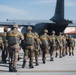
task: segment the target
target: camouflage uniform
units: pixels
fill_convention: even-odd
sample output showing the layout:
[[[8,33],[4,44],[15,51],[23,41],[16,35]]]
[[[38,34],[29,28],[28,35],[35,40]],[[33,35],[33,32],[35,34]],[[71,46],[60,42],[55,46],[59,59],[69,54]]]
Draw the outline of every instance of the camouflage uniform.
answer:
[[[41,42],[39,38],[39,36],[37,32],[34,33],[34,34],[36,37],[37,38],[34,43],[34,47],[35,57],[36,65],[39,65],[38,60],[39,53]]]
[[[50,37],[50,61],[54,61],[54,53],[55,49],[56,51],[56,58],[58,54],[57,52],[57,49],[56,49],[58,40],[57,41],[57,36],[55,35],[55,31],[52,31],[52,35]]]
[[[3,41],[1,36],[0,39],[0,51],[3,51],[4,50],[4,46]],[[2,59],[0,56],[0,61],[1,63]]]
[[[67,53],[67,50],[66,49],[67,43],[65,35],[63,35],[63,53],[62,53],[64,57]]]
[[[61,32],[60,32],[58,37],[59,41],[59,50],[60,58],[62,58],[62,57],[63,53],[62,55],[63,51],[63,37]]]
[[[66,43],[67,41],[66,46],[66,53],[65,51],[66,55],[68,55],[69,44],[68,41],[69,41],[68,37],[69,39],[68,35],[65,35],[66,39]]]
[[[18,55],[20,50],[19,41],[24,39],[24,37],[22,33],[18,31],[18,26],[19,25],[15,24],[13,25],[13,29],[8,32],[7,35],[8,44],[9,54],[9,71],[12,72],[16,72],[17,70],[16,71],[16,66],[18,59]],[[12,60],[13,58],[14,56],[14,60]]]
[[[41,36],[40,37],[41,42],[42,42],[41,46],[42,54],[42,58],[44,65],[45,63],[46,55],[47,55],[49,48],[48,50],[49,44],[49,36],[47,35],[48,31],[46,28],[44,31],[44,34]]]
[[[7,42],[6,37],[8,30],[7,26],[6,28],[5,26],[4,31],[3,33],[0,33],[0,35],[2,38],[4,46],[4,50],[2,52],[2,62],[5,63],[6,63],[6,59],[8,55],[8,40]]]
[[[29,60],[30,58],[29,62],[29,66],[30,68],[34,68],[33,63],[34,50],[34,42],[35,36],[34,38],[34,33],[31,32],[32,28],[33,27],[29,26],[27,27],[27,31],[24,35],[25,44],[24,55],[23,63],[22,68],[24,68],[26,64],[26,61],[29,55]]]
[[[74,38],[70,35],[68,39],[68,43],[69,49],[69,56],[73,55],[74,57],[74,50],[75,42]]]

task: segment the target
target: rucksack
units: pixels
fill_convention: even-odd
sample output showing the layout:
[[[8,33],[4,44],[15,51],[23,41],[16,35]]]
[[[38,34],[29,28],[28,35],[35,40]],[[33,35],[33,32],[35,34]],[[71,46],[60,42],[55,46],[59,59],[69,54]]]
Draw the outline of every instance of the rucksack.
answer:
[[[7,33],[3,32],[4,33],[0,33],[0,35],[2,38],[3,42],[7,41],[6,40],[6,37]]]
[[[48,42],[46,38],[47,37],[43,35],[39,38],[41,39],[43,45],[48,44]]]
[[[8,44],[13,45],[17,44],[19,42],[18,39],[18,35],[17,31],[11,31],[7,34],[8,40]]]
[[[31,45],[29,46],[34,45],[34,34],[31,32],[30,34],[29,32],[25,34],[25,44],[27,45]]]

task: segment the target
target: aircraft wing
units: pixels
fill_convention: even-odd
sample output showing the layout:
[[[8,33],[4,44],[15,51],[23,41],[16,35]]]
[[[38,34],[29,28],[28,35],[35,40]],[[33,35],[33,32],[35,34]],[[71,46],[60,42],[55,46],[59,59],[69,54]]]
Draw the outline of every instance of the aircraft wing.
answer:
[[[68,27],[76,27],[76,21],[72,20],[74,21],[70,21],[72,22],[68,24]]]
[[[17,24],[20,26],[25,26],[29,25],[34,26],[37,24],[43,23],[47,24],[46,23],[52,24],[50,23],[55,23],[55,22],[48,20],[8,20],[5,22],[0,22],[0,26],[11,26],[16,23]]]

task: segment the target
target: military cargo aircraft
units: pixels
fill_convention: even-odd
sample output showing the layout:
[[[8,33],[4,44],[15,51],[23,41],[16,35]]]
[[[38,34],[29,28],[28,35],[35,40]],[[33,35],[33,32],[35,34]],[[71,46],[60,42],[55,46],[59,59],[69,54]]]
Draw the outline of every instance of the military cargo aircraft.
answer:
[[[58,32],[63,32],[66,27],[69,26],[74,26],[76,25],[72,22],[74,21],[64,19],[64,0],[57,0],[56,5],[55,14],[54,15],[51,19],[47,20],[9,20],[8,18],[6,22],[0,22],[0,26],[10,26],[11,27],[14,23],[18,24],[21,29],[22,32],[24,33],[26,31],[26,27],[30,25],[31,26],[33,27],[33,31],[35,32],[39,32],[37,33],[42,34],[44,29],[48,29],[49,33],[47,34],[51,34],[51,31],[54,30],[55,30],[56,34],[60,33]]]

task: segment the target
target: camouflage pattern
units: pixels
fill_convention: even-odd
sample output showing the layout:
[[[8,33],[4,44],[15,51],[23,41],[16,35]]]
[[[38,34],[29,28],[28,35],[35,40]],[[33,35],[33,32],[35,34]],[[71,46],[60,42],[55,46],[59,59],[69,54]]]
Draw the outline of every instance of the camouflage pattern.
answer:
[[[63,51],[63,38],[62,34],[59,34],[58,38],[59,42],[59,50],[60,58],[62,58],[63,54],[62,55]]]
[[[8,44],[10,45],[14,45],[18,43],[19,43],[18,34],[19,31],[17,30],[13,30],[11,31],[7,34],[8,38]]]
[[[41,42],[39,38],[39,36],[37,32],[35,32],[34,35],[36,38],[34,42],[34,47],[35,57],[36,65],[38,66],[39,65],[38,60],[39,54],[40,50],[39,52],[40,48]]]
[[[57,48],[56,50],[58,39],[57,41],[57,36],[55,35],[55,31],[52,31],[52,35],[50,35],[50,61],[54,61],[54,51],[56,51],[56,58],[57,56],[58,52],[57,54]]]
[[[65,35],[63,35],[63,54],[62,52],[63,56],[67,55],[67,50],[66,49],[67,45],[67,41]]]
[[[75,42],[74,38],[70,35],[68,39],[68,43],[69,49],[69,56],[74,55],[74,50]]]
[[[33,27],[28,26],[27,29],[27,31],[24,35],[25,44],[24,55],[23,63],[22,68],[24,68],[26,64],[26,61],[28,57],[28,53],[29,55],[29,67],[31,68],[35,68],[33,66],[33,62],[34,50],[34,42],[35,36],[34,38],[34,33],[31,32],[32,28]]]
[[[19,25],[15,24],[13,26],[14,29],[15,27],[18,28],[18,26]]]
[[[29,46],[34,45],[34,35],[31,31],[31,33],[28,32],[23,36],[27,37],[25,39],[25,43],[27,46],[31,45]]]
[[[48,33],[48,30],[46,29],[45,28],[44,33]]]
[[[8,56],[8,42],[6,38],[8,30],[8,27],[5,27],[4,30],[4,32],[1,32],[0,35],[2,38],[4,46],[4,50],[2,52],[2,62],[5,63],[6,63],[6,59]]]
[[[0,49],[3,53],[4,48],[4,44],[3,43],[2,37],[0,37]],[[0,61],[1,63],[3,59],[3,57],[4,56],[0,57],[1,58]]]
[[[65,35],[67,44],[66,45],[66,55],[68,55],[69,43],[69,38],[67,34]]]
[[[30,31],[33,29],[31,28],[33,27],[29,26],[28,25],[27,30],[31,30]]]
[[[0,38],[0,50],[4,50],[4,46],[3,41],[1,36]]]
[[[47,31],[46,33],[44,29],[44,34],[40,36],[40,41],[41,39],[42,44],[41,44],[42,56],[43,63],[45,64],[45,62],[46,56],[49,50],[48,48],[49,46],[49,42],[50,38],[49,40],[49,35],[47,35]]]
[[[8,32],[7,35],[8,44],[9,56],[9,71],[12,72],[16,72],[17,71],[16,68],[17,63],[18,59],[18,55],[20,51],[20,46],[19,45],[20,43],[19,42],[15,44],[11,44],[8,42],[12,40],[9,40],[9,33],[14,32],[15,31],[17,34],[17,39],[20,40],[24,40],[24,37],[22,33],[18,31],[16,27],[12,27],[14,28]],[[14,60],[12,60],[13,58],[14,56]],[[17,31],[18,32],[16,32],[16,31]],[[12,56],[11,57],[11,55],[12,55]]]

